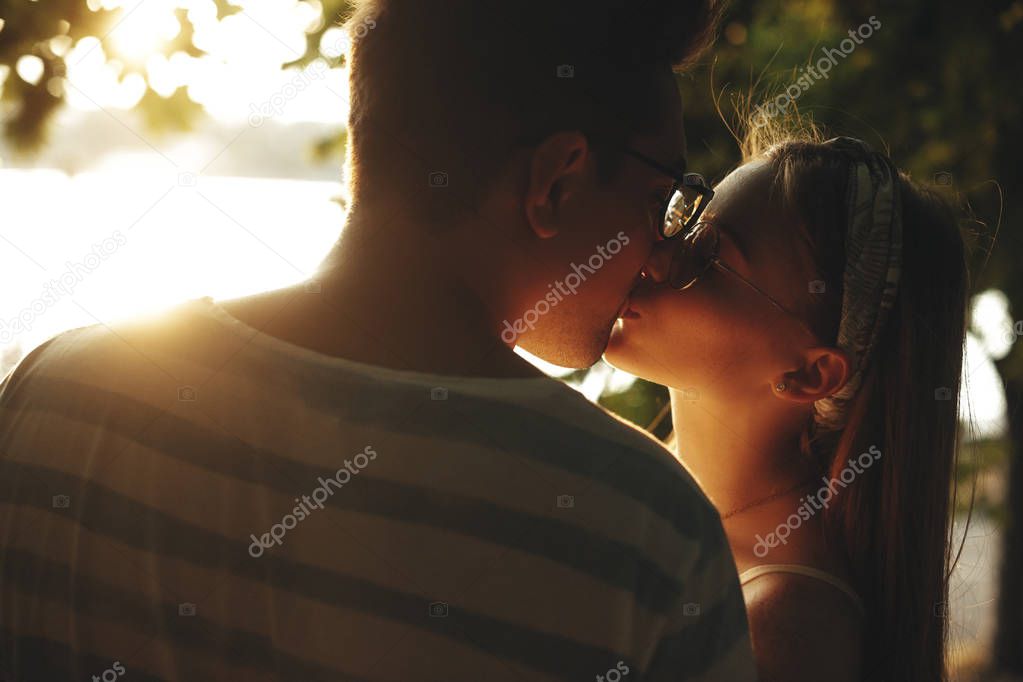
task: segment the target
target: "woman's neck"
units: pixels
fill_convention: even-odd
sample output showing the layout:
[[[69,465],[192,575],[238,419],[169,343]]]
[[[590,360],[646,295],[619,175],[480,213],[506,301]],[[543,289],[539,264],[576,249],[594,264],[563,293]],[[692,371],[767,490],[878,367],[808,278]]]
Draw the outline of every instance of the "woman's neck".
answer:
[[[675,436],[674,452],[696,478],[707,495],[722,515],[788,489],[814,474],[814,466],[800,454],[798,429],[784,416],[762,404],[718,403],[706,396],[687,401],[685,392],[671,388],[672,412]]]

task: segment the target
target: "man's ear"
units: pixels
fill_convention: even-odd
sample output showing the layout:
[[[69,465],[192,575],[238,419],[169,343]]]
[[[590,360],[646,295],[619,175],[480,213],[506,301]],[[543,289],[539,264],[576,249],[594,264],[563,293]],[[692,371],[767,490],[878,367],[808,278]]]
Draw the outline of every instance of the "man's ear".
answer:
[[[578,187],[590,155],[590,148],[585,136],[578,132],[560,132],[547,137],[534,150],[530,159],[525,201],[526,216],[531,228],[537,236],[543,239],[555,236],[559,229],[559,207]]]
[[[813,347],[803,352],[803,365],[798,369],[787,372],[774,382],[773,392],[777,397],[797,403],[809,403],[829,396],[841,389],[849,378],[851,371],[851,362],[846,352],[836,347]]]

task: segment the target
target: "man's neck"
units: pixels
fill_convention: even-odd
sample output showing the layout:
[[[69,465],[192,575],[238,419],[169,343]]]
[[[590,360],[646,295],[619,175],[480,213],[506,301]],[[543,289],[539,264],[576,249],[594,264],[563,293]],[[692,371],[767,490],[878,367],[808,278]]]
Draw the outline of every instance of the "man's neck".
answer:
[[[543,376],[501,341],[486,304],[438,246],[410,240],[396,245],[384,239],[370,239],[364,234],[346,235],[326,259],[317,277],[318,291],[310,294],[303,284],[224,305],[233,314],[270,335],[324,354],[389,368],[445,375],[511,378]]]

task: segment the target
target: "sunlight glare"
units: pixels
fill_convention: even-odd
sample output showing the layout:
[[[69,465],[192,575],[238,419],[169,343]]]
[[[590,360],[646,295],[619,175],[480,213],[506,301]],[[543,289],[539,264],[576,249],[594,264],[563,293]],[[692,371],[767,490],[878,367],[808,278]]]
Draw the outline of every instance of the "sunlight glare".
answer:
[[[177,36],[181,29],[180,23],[174,14],[175,4],[167,0],[134,0],[123,5],[119,21],[108,36],[115,54],[135,64],[141,64],[152,53]]]
[[[998,360],[1006,356],[1017,339],[1016,329],[1009,313],[1010,306],[1008,298],[1001,290],[989,289],[973,297],[971,303],[971,328],[992,359]]]
[[[31,85],[37,85],[44,72],[44,65],[42,59],[34,55],[23,55],[17,60],[15,69],[20,78]]]
[[[10,241],[0,243],[0,329],[8,329],[19,316],[31,324],[12,339],[0,338],[0,353],[17,343],[26,352],[53,334],[69,328],[137,316],[197,297],[231,298],[294,284],[311,276],[337,238],[344,221],[343,211],[333,200],[340,187],[334,182],[199,176],[194,187],[178,184],[176,172],[150,153],[113,156],[94,170],[70,176],[57,171],[0,170],[0,201],[6,210],[5,237]],[[68,290],[53,297],[54,283],[67,278]]]

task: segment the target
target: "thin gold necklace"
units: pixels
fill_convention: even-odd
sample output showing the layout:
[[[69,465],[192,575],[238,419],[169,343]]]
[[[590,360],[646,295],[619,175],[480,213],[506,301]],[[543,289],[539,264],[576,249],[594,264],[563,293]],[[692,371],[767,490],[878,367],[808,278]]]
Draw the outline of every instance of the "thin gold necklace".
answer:
[[[722,520],[726,519],[736,514],[754,507],[765,503],[799,489],[809,483],[818,476],[815,474],[810,477],[806,478],[790,488],[769,495],[758,499],[732,510],[725,514],[721,515]]]

